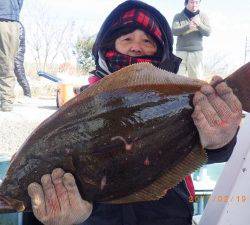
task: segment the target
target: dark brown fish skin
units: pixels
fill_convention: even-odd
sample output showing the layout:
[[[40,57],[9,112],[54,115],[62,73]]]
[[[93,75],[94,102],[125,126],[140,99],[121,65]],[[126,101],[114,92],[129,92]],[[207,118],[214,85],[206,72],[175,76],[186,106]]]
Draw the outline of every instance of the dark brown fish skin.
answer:
[[[83,198],[89,201],[107,201],[127,195],[140,189],[159,177],[163,171],[176,164],[192,150],[193,146],[199,144],[198,134],[190,116],[193,111],[190,100],[192,94],[182,93],[176,89],[176,95],[168,95],[175,90],[164,87],[154,86],[141,90],[137,86],[137,90],[127,89],[120,90],[110,93],[104,93],[89,99],[82,105],[74,105],[70,110],[66,109],[58,112],[36,130],[22,147],[13,161],[0,190],[0,195],[23,202],[26,210],[30,210],[30,200],[27,194],[27,186],[32,182],[39,182],[42,175],[49,173],[55,168],[59,167],[73,174],[76,178],[78,186]],[[126,150],[124,141],[120,137],[124,138],[127,143],[132,145],[131,150]],[[178,132],[173,132],[177,128]]]
[[[248,62],[248,63],[241,67],[232,74],[225,79],[225,83],[226,82],[228,86],[232,88],[234,93],[239,99],[241,101],[243,110],[247,112],[250,112],[250,68],[250,62]]]
[[[11,164],[6,177],[0,188],[0,211],[14,209],[19,211],[30,210],[30,200],[27,193],[27,186],[32,182],[39,182],[42,175],[49,173],[55,168],[61,167],[67,172],[71,172],[75,177],[80,191],[83,198],[89,201],[110,201],[130,194],[145,187],[159,178],[162,174],[175,166],[191,152],[200,147],[198,133],[191,118],[193,110],[191,101],[194,93],[199,89],[203,82],[193,81],[194,85],[171,85],[167,84],[161,85],[157,84],[132,86],[134,82],[126,78],[126,74],[122,74],[121,78],[126,79],[124,88],[114,89],[110,91],[102,91],[106,89],[100,85],[90,88],[70,101],[58,111],[41,124],[31,135],[17,153]],[[250,84],[250,74],[247,69],[244,76],[246,80],[238,83],[233,75],[227,80],[229,85],[238,95],[244,108],[248,110],[250,92],[237,91],[245,88],[246,84]],[[149,67],[145,63],[141,66],[128,68],[135,73],[142,73],[140,67]],[[109,86],[114,82],[110,75],[102,80],[110,81]],[[89,90],[90,93],[93,89],[95,98],[85,93]],[[181,179],[186,174],[181,174]],[[249,63],[245,67],[250,68]]]

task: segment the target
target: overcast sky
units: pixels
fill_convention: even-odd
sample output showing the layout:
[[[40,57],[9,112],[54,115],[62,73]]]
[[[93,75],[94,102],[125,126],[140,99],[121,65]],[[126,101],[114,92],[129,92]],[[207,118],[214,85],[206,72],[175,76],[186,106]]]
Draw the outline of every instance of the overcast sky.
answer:
[[[227,61],[234,67],[243,63],[244,59],[245,44],[246,36],[250,39],[250,0],[206,0],[201,0],[201,10],[208,14],[212,28],[212,33],[210,37],[204,39],[204,52],[207,57],[218,54],[219,55],[224,55]],[[40,2],[48,4],[48,13],[54,15],[57,22],[64,23],[67,21],[74,21],[78,26],[83,28],[82,32],[86,35],[92,35],[97,33],[102,23],[106,17],[112,10],[115,6],[124,1],[114,0],[24,0],[21,19],[23,20],[24,25],[32,20],[30,12],[32,11],[32,7]],[[183,0],[146,0],[144,1],[154,6],[166,17],[171,25],[174,14],[180,12],[184,7]]]

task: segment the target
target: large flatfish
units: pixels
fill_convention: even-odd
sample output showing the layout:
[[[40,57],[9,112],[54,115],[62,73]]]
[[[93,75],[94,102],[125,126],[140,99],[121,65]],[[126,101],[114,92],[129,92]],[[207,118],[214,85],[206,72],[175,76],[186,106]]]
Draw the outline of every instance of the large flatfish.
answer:
[[[167,189],[172,188],[186,176],[205,163],[207,158],[205,151],[201,146],[197,130],[191,118],[193,110],[192,101],[193,94],[206,82],[176,75],[157,68],[148,63],[141,63],[126,67],[104,78],[71,100],[37,127],[20,148],[11,162],[10,167],[0,189],[0,212],[31,210],[30,200],[27,193],[27,186],[32,182],[39,182],[42,175],[49,173],[55,168],[59,167],[73,174],[76,179],[82,198],[91,201],[117,203],[125,203],[160,199],[165,194]],[[250,111],[250,62],[225,79],[225,80],[239,98],[245,111]]]

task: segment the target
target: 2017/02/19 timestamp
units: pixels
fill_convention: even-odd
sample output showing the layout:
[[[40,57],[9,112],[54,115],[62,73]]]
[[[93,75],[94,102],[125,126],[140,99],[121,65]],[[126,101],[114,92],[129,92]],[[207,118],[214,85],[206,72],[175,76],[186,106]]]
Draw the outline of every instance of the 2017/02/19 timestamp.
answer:
[[[249,198],[249,196],[243,195],[237,195],[233,196],[227,195],[215,195],[213,196],[209,196],[208,199],[208,201],[226,202],[228,202],[242,203],[246,202]],[[189,198],[189,202],[197,202],[201,199],[200,198],[208,197],[206,195],[196,195],[195,197],[191,196]]]

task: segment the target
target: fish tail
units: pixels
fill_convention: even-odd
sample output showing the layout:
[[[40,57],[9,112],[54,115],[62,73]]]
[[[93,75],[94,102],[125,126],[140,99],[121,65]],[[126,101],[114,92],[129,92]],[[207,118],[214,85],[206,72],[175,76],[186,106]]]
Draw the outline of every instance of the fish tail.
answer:
[[[11,200],[11,199],[0,194],[0,213],[10,213],[19,211],[23,211],[24,210],[24,206],[22,202],[14,200]]]
[[[248,63],[244,65],[228,77],[225,80],[225,81],[230,88],[232,88],[233,91],[240,101],[242,105],[243,110],[247,112],[250,112],[250,67],[250,62],[248,62]]]

